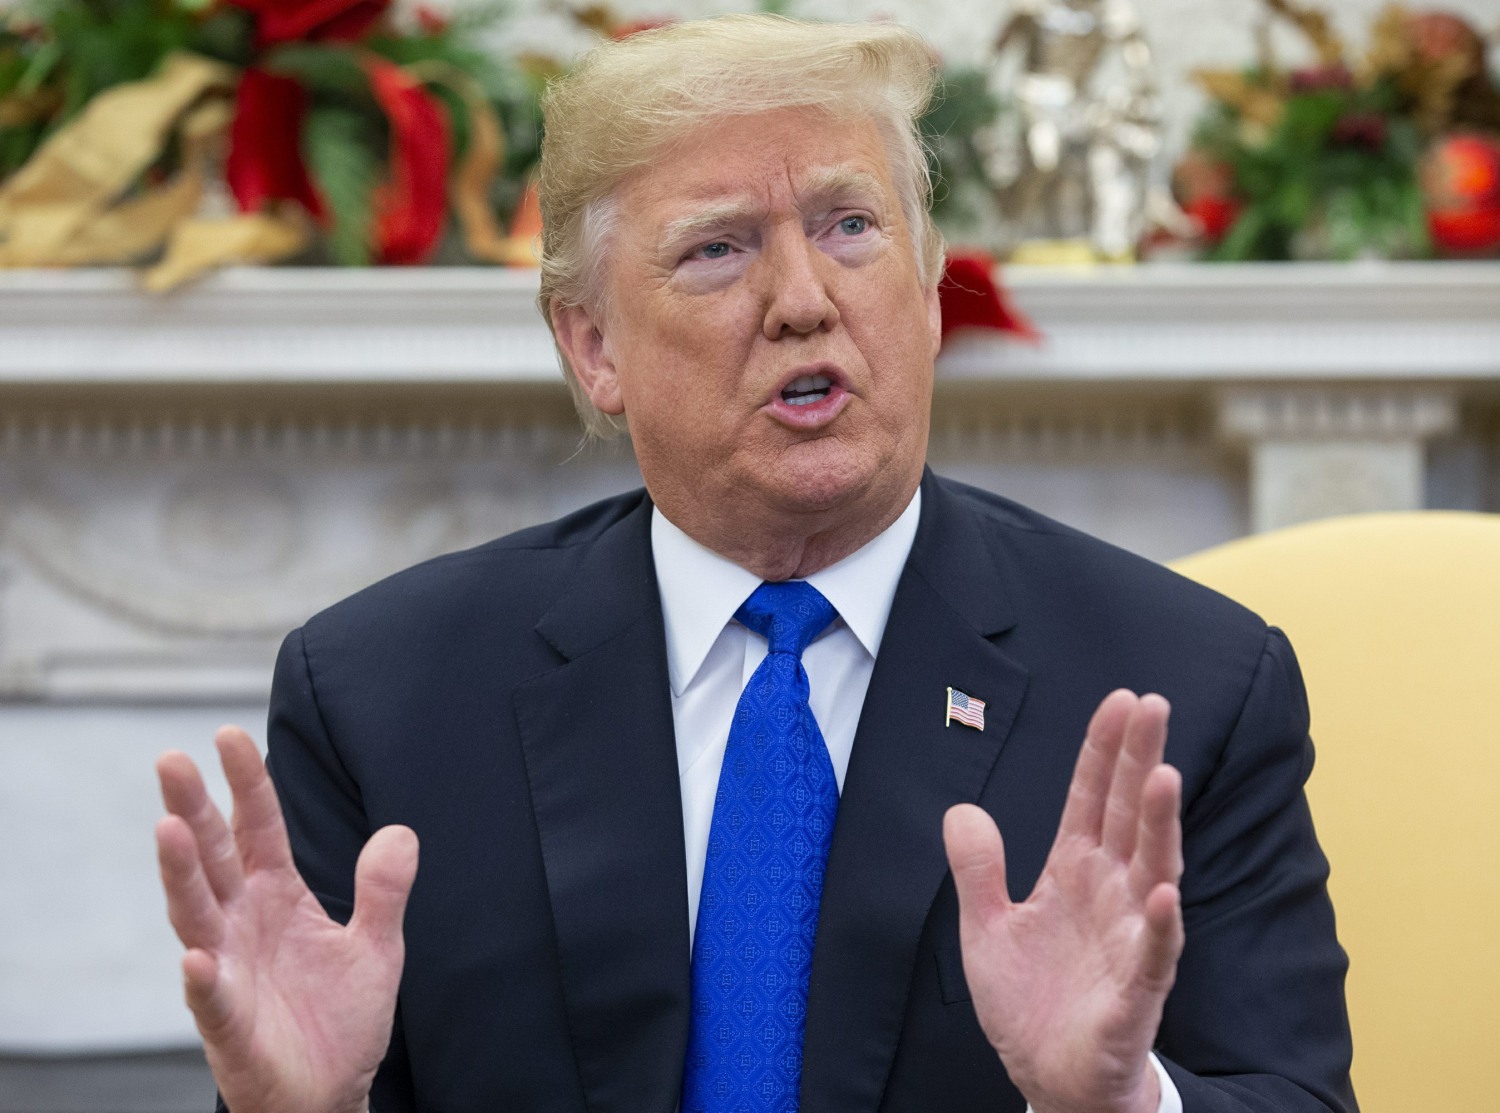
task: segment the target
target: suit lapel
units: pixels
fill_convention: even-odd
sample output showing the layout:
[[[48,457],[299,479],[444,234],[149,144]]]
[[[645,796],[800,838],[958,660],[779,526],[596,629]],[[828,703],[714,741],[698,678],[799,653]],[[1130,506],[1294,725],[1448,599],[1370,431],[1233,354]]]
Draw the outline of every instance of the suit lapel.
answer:
[[[990,776],[1021,703],[1027,672],[988,640],[1014,624],[1014,612],[995,574],[996,561],[971,514],[929,476],[924,480],[922,517],[912,554],[901,577],[860,720],[842,796],[824,888],[809,997],[802,1098],[805,1113],[875,1113],[900,1035],[919,938],[932,902],[948,870],[941,838],[941,816],[954,803],[976,801]],[[984,731],[943,723],[947,687],[956,687],[987,702]]]
[[[682,813],[661,610],[649,545],[650,503],[643,505],[599,538],[536,631],[566,658],[566,664],[517,688],[515,707],[539,833],[559,952],[562,986],[581,1082],[589,1111],[672,1110],[678,1098],[691,999]]]

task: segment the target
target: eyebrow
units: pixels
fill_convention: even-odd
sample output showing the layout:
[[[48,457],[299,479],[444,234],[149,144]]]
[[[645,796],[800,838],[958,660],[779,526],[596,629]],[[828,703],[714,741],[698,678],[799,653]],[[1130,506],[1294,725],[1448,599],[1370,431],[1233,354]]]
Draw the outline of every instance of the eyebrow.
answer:
[[[664,228],[660,239],[661,245],[669,247],[746,221],[755,217],[761,206],[748,202],[727,202],[709,206],[670,222]],[[878,178],[865,171],[843,166],[837,166],[814,171],[798,190],[798,196],[824,202],[856,196],[882,198],[884,191]]]
[[[869,172],[846,166],[836,166],[814,171],[798,193],[812,198],[825,200],[847,198],[857,196],[884,199],[884,190],[879,179]]]
[[[748,203],[724,203],[711,206],[670,222],[665,227],[661,236],[661,243],[665,246],[671,246],[745,221],[755,216],[758,206]]]

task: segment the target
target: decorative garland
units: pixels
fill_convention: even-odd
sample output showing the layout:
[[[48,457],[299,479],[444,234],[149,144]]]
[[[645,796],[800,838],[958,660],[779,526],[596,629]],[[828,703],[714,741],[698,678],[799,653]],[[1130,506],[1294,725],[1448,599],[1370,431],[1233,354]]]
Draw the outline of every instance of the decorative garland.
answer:
[[[1201,225],[1208,257],[1219,260],[1487,255],[1500,252],[1500,91],[1487,69],[1485,41],[1474,28],[1450,13],[1387,7],[1373,25],[1371,48],[1362,59],[1352,60],[1323,12],[1285,0],[1265,0],[1268,17],[1297,29],[1313,49],[1315,64],[1289,69],[1278,64],[1263,33],[1256,65],[1246,71],[1203,70],[1193,75],[1214,101],[1198,127],[1192,148],[1176,169],[1175,184],[1182,205]]]
[[[498,19],[495,7],[478,8],[450,21],[419,7],[410,21],[398,20],[388,0],[36,0],[8,13],[0,30],[0,266],[115,264],[162,256],[147,273],[148,287],[166,289],[208,268],[230,262],[270,262],[294,256],[347,264],[428,262],[438,250],[452,209],[471,260],[534,263],[532,235],[499,232],[496,212],[513,211],[528,229],[536,227],[524,186],[537,150],[536,82],[477,44],[478,35]]]
[[[0,16],[0,266],[112,265],[157,260],[144,274],[147,287],[163,291],[220,264],[292,260],[350,265],[424,263],[435,259],[533,264],[540,215],[528,184],[540,144],[536,98],[548,77],[565,70],[566,60],[541,57],[498,58],[478,41],[499,19],[496,5],[472,7],[450,20],[418,4],[406,17],[387,0],[26,0]],[[942,96],[922,123],[940,183],[935,213],[962,222],[983,190],[983,169],[970,137],[1000,111],[979,72],[946,69]],[[604,4],[566,9],[579,25],[605,37],[624,37],[667,20],[625,21]],[[461,246],[443,247],[450,216],[462,234]]]

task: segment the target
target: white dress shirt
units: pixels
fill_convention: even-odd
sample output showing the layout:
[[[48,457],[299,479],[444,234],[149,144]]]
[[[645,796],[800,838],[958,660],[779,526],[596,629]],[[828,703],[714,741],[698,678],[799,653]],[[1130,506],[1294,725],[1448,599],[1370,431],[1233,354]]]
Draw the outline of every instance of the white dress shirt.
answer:
[[[672,707],[683,804],[690,933],[694,930],[717,785],[734,711],[746,683],[767,653],[767,640],[732,619],[736,611],[762,582],[759,577],[699,544],[654,509],[651,527],[653,554],[663,606]],[[841,792],[859,716],[900,575],[914,539],[920,510],[920,491],[896,522],[854,554],[806,579],[835,607],[839,617],[805,649],[802,660],[809,677],[811,709],[823,735]]]
[[[650,525],[653,557],[662,603],[684,823],[690,940],[695,927],[716,791],[734,712],[743,688],[766,654],[767,641],[732,618],[740,606],[762,582],[759,577],[693,540],[655,508]],[[859,718],[900,576],[916,535],[921,503],[920,488],[897,520],[855,553],[805,579],[831,602],[839,617],[805,649],[802,659],[809,678],[809,702],[829,752],[837,784],[841,793]],[[1181,1098],[1155,1056],[1150,1056],[1163,1086],[1159,1113],[1182,1113]]]

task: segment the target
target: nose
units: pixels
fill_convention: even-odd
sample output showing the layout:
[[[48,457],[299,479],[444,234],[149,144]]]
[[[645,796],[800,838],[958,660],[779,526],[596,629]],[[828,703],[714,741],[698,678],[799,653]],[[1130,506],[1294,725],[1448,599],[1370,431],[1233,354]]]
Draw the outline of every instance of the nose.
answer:
[[[789,335],[806,335],[830,329],[839,322],[839,312],[831,294],[830,284],[834,278],[833,269],[838,265],[809,241],[801,226],[783,226],[775,230],[760,261],[763,271],[765,312],[762,331],[767,339],[776,340]]]

